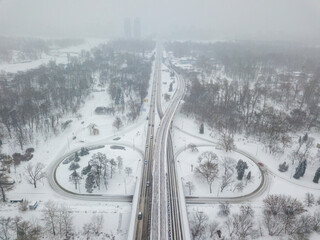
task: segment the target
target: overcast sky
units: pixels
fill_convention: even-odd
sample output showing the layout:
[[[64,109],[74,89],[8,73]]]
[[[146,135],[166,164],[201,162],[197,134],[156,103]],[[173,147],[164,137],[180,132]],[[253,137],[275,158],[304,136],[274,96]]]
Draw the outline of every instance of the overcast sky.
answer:
[[[0,35],[19,36],[66,37],[120,37],[124,35],[123,25],[126,17],[132,18],[137,17],[141,19],[142,36],[155,36],[176,39],[221,40],[236,39],[283,40],[306,41],[315,40],[319,42],[320,36],[320,0],[0,0]]]

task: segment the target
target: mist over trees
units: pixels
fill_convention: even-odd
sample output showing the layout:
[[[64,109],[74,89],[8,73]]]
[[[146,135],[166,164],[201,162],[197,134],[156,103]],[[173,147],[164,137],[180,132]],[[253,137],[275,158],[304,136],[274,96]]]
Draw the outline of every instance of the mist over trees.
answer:
[[[144,57],[140,51],[142,47],[137,47],[136,52],[128,53],[124,52],[122,47],[130,44],[118,44],[111,42],[110,45],[103,45],[96,48],[89,52],[82,51],[79,57],[70,57],[68,63],[64,65],[51,62],[38,68],[15,74],[0,73],[0,125],[1,135],[10,139],[23,149],[25,145],[34,141],[35,133],[43,135],[46,140],[52,133],[56,134],[65,129],[71,124],[72,120],[65,122],[61,122],[61,118],[68,113],[76,114],[84,102],[86,98],[92,92],[94,84],[98,78],[100,86],[105,86],[113,101],[112,107],[114,112],[123,112],[127,108],[127,119],[133,121],[139,116],[141,104],[146,96],[151,72],[151,63],[150,58]],[[146,51],[150,51],[151,46],[155,46],[152,42],[144,48]],[[112,45],[116,45],[118,50],[112,49]],[[138,46],[144,46],[142,42],[141,44]]]
[[[0,62],[6,63],[10,63],[23,62],[35,60],[41,58],[42,54],[49,54],[52,48],[63,48],[75,45],[79,45],[85,41],[82,39],[46,39],[48,40],[37,38],[17,38],[0,36]]]
[[[189,81],[189,87],[182,110],[187,116],[191,115],[219,131],[222,137],[228,133],[228,138],[231,143],[234,134],[239,133],[254,137],[265,144],[266,148],[272,153],[279,153],[292,144],[293,139],[290,137],[290,133],[300,130],[308,131],[313,128],[320,129],[320,108],[318,104],[320,100],[320,49],[295,44],[247,42],[234,42],[210,43],[206,44],[186,42],[173,42],[167,44],[167,49],[173,52],[176,57],[189,56],[195,58],[195,68],[191,70],[179,70]]]

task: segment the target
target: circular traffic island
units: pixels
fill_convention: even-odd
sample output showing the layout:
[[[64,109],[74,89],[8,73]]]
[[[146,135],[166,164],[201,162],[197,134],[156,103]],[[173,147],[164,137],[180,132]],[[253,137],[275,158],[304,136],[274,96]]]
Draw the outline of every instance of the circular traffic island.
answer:
[[[142,157],[139,152],[125,146],[115,145],[99,145],[101,146],[88,147],[84,147],[70,154],[60,162],[55,171],[55,181],[60,187],[66,191],[77,194],[92,194],[125,195],[133,195],[135,188],[136,180],[136,176],[140,167]]]
[[[239,153],[233,151],[229,152],[217,148],[213,146],[194,146],[181,152],[176,158],[178,171],[179,171],[184,189],[185,196],[214,197],[237,197],[249,195],[258,189],[261,185],[263,177],[262,172],[256,163],[247,157]]]

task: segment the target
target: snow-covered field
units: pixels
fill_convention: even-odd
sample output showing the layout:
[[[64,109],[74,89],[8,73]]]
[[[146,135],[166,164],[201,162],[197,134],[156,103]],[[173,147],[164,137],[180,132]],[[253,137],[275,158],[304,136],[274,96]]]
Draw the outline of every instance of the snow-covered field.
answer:
[[[27,70],[36,68],[43,64],[46,64],[50,62],[50,61],[54,61],[58,64],[66,64],[68,61],[68,55],[72,57],[73,56],[79,56],[79,55],[83,49],[87,51],[99,45],[100,44],[106,43],[108,41],[105,39],[86,39],[84,43],[77,46],[73,46],[65,48],[55,49],[51,50],[48,54],[42,54],[42,57],[40,59],[32,61],[17,63],[6,63],[0,64],[0,72],[3,71],[11,73],[15,73],[19,71],[25,71]]]

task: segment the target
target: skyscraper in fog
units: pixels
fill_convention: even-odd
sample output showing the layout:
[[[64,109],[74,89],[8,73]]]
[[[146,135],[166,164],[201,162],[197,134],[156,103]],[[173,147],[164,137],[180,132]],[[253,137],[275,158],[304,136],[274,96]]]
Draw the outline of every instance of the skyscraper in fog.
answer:
[[[126,38],[131,38],[132,36],[131,23],[130,18],[126,18],[124,22],[124,33]]]
[[[140,20],[139,18],[135,18],[134,21],[134,38],[140,38],[141,36],[141,29]]]

